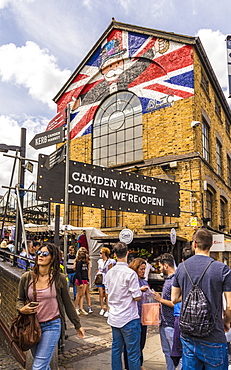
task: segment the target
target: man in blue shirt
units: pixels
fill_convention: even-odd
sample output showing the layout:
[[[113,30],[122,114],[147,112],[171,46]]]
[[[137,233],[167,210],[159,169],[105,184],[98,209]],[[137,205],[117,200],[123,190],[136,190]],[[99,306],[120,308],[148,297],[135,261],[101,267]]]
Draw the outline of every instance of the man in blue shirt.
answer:
[[[204,275],[199,285],[210,304],[212,314],[215,321],[215,325],[213,329],[207,336],[200,338],[188,334],[181,337],[183,350],[182,359],[182,364],[184,369],[197,370],[202,370],[204,366],[206,370],[228,370],[228,361],[227,346],[225,334],[230,328],[231,314],[231,271],[229,267],[221,262],[215,261],[209,257],[209,251],[212,245],[212,233],[208,230],[204,228],[199,230],[194,234],[192,248],[195,249],[195,255],[185,261],[185,265],[194,285],[196,284],[204,270],[211,260],[213,261]],[[179,302],[182,294],[182,304],[192,287],[192,285],[182,263],[178,267],[174,279],[172,291],[172,299],[173,303]],[[222,300],[223,292],[226,302],[226,309],[224,313],[224,318],[222,318],[223,310],[223,304]]]
[[[161,256],[159,262],[160,270],[164,275],[168,275],[163,286],[162,296],[156,292],[154,294],[154,298],[161,303],[161,312],[160,335],[161,343],[163,352],[165,355],[167,370],[175,370],[175,366],[171,357],[172,345],[173,345],[174,325],[174,312],[173,308],[174,306],[171,300],[171,293],[173,281],[175,275],[174,258],[172,254],[166,253]]]

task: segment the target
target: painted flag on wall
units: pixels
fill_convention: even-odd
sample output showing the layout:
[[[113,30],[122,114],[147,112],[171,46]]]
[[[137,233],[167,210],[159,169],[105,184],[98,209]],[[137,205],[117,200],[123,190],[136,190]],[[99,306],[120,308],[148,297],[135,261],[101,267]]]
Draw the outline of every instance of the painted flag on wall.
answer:
[[[228,76],[229,92],[229,99],[231,96],[231,35],[228,35],[226,39],[227,49],[227,54],[228,70]]]
[[[58,101],[58,111],[64,110],[68,102],[72,102],[70,139],[72,139],[92,132],[92,126],[95,114],[102,101],[108,96],[114,92],[127,90],[133,92],[140,100],[143,114],[163,108],[170,107],[178,100],[192,97],[194,94],[194,70],[193,49],[192,45],[160,39],[152,36],[114,29],[107,36],[104,41],[91,56],[86,62],[79,73],[75,76]],[[49,125],[48,130],[52,129]]]

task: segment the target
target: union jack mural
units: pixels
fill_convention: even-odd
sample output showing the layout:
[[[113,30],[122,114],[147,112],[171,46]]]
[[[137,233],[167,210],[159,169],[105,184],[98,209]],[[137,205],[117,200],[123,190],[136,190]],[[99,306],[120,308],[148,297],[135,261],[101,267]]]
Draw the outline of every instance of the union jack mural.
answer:
[[[66,106],[68,102],[71,102],[72,111],[71,114],[71,131],[70,135],[71,139],[87,134],[92,132],[92,125],[95,113],[101,102],[108,96],[116,91],[129,90],[139,97],[142,107],[143,114],[173,105],[175,101],[193,96],[194,92],[193,51],[193,47],[189,45],[157,38],[143,34],[113,29],[103,43],[94,53],[60,98],[58,102],[58,112],[61,112]],[[49,124],[47,129],[50,129]]]

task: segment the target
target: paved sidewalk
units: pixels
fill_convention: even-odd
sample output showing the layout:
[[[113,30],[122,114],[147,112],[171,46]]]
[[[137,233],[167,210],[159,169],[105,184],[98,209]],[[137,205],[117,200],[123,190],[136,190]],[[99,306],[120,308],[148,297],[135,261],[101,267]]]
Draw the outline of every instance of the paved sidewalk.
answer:
[[[92,296],[92,303],[93,313],[87,316],[80,315],[81,323],[85,330],[85,338],[83,339],[78,338],[76,331],[70,321],[67,319],[67,332],[68,338],[64,341],[65,345],[62,352],[58,355],[59,370],[75,370],[79,369],[90,370],[111,370],[111,328],[107,323],[107,319],[99,315],[100,308],[99,303],[99,295],[93,292]],[[166,368],[163,353],[162,353],[159,339],[158,328],[151,326],[148,329],[148,333],[147,340],[144,352],[144,366],[145,370],[165,370]],[[0,346],[0,370],[10,370],[23,369],[20,366],[12,356],[8,354],[6,350]]]
[[[83,368],[85,370],[107,370],[111,369],[111,328],[107,323],[107,319],[99,315],[100,308],[99,303],[99,298],[98,294],[94,293],[91,295],[92,299],[92,303],[93,313],[87,316],[81,315],[80,317],[82,326],[85,328],[85,339],[80,339],[77,337],[76,332],[72,324],[68,321],[68,325],[67,330],[68,338],[65,342],[64,352],[59,355],[59,370],[69,369],[72,370]],[[151,326],[148,329],[147,341],[144,352],[144,364],[145,370],[149,370],[153,369],[158,370],[164,370],[166,369],[164,357],[161,348],[158,331],[158,328]]]

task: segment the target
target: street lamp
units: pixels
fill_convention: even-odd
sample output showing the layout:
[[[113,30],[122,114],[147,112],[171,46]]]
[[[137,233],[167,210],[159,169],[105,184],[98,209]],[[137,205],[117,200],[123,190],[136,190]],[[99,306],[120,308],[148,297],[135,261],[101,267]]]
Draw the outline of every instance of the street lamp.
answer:
[[[26,128],[21,128],[20,146],[1,144],[0,145],[0,152],[2,152],[6,153],[9,151],[15,151],[16,153],[20,152],[20,158],[18,170],[18,183],[21,189],[22,188],[24,187],[25,171],[25,166],[26,144]],[[18,203],[17,202],[16,223],[15,246],[15,252],[17,253],[19,249],[21,241],[22,229],[22,224],[21,222]],[[4,217],[2,223],[2,234],[4,229],[4,225],[10,193],[10,189],[9,189],[5,210]],[[12,187],[14,168],[13,169],[10,182],[10,188]],[[23,196],[20,197],[21,209],[23,209]],[[16,161],[17,157],[16,159],[15,157],[15,163]],[[14,162],[14,166],[15,168],[15,164]]]
[[[21,149],[21,147],[17,146],[13,146],[4,144],[0,144],[0,152],[8,153],[6,152],[11,151],[20,151]]]

